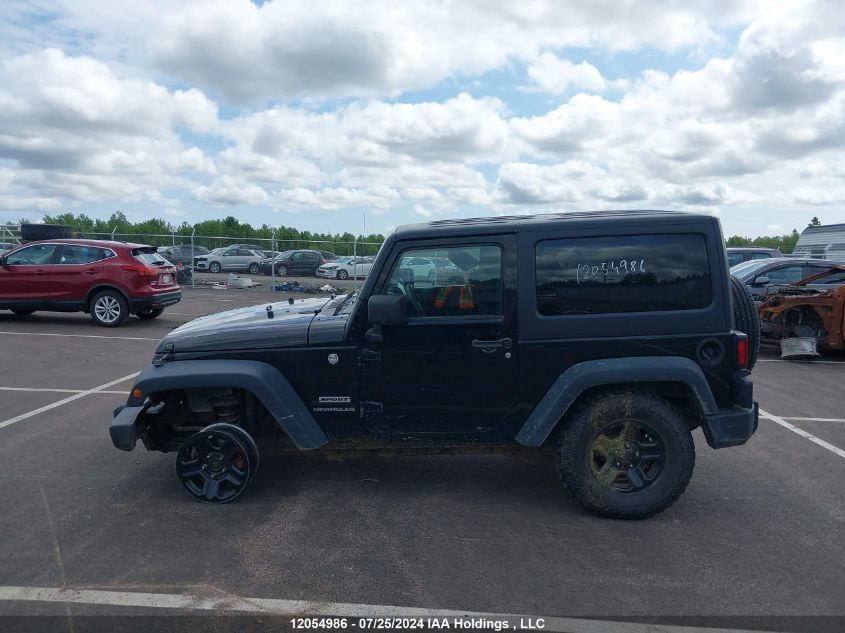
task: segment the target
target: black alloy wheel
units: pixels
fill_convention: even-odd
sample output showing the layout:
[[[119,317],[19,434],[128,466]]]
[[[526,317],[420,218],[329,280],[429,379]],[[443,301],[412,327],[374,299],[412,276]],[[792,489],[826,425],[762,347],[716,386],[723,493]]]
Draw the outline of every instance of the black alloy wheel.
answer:
[[[205,503],[227,503],[238,497],[246,487],[251,478],[250,452],[236,434],[225,428],[211,428],[217,425],[212,425],[188,438],[179,449],[176,460],[176,473],[185,490],[194,498]]]
[[[695,446],[688,425],[679,409],[655,393],[631,389],[610,389],[579,400],[566,415],[558,435],[555,454],[557,470],[563,484],[576,500],[589,511],[600,516],[621,519],[644,519],[669,508],[680,496],[690,481],[695,463]]]
[[[589,445],[587,457],[589,468],[594,477],[603,484],[623,493],[639,492],[646,489],[657,480],[665,464],[667,452],[665,443],[658,432],[648,424],[640,420],[629,418],[608,423],[598,431]]]
[[[212,430],[222,430],[230,433],[236,436],[246,450],[250,468],[249,482],[253,480],[258,472],[260,459],[258,446],[252,436],[243,428],[234,424],[221,422],[210,425],[204,429],[207,431]]]

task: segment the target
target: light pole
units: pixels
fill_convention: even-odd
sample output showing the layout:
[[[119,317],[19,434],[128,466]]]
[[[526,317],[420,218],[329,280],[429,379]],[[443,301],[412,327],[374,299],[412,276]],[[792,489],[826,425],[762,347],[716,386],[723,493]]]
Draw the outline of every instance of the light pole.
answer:
[[[195,228],[193,226],[191,236],[191,259],[190,266],[191,280],[191,284],[192,288],[195,288],[194,269],[195,247]]]

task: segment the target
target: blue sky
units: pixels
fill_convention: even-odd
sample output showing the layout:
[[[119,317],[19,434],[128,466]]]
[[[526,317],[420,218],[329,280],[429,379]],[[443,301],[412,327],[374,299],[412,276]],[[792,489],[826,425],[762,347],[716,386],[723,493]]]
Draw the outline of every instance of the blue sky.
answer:
[[[369,229],[386,231],[399,224],[448,217],[613,208],[672,208],[718,214],[727,234],[775,234],[803,227],[813,215],[828,223],[845,221],[845,39],[842,13],[834,3],[698,2],[676,3],[488,2],[323,3],[233,0],[174,3],[156,0],[115,7],[93,0],[9,0],[0,12],[0,222],[70,210],[105,218],[118,208],[134,219],[162,217],[174,223],[234,215],[244,221],[323,231],[358,231],[365,211]]]

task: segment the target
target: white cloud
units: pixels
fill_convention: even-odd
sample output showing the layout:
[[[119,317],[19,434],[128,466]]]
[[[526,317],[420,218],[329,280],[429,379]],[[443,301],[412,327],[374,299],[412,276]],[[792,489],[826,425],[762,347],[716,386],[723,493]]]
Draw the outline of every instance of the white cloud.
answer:
[[[0,211],[5,211],[25,209],[35,210],[44,212],[49,211],[55,211],[61,207],[61,201],[57,198],[35,197],[24,197],[4,194],[0,194]]]
[[[543,50],[577,46],[631,51],[646,46],[672,51],[686,46],[701,47],[721,41],[713,28],[740,24],[766,3],[754,2],[688,2],[682,10],[670,2],[630,3],[598,3],[582,0],[561,5],[553,0],[538,0],[517,5],[502,0],[472,1],[444,4],[412,0],[400,4],[379,2],[351,4],[340,0],[321,3],[319,15],[305,0],[274,0],[258,5],[246,0],[221,0],[190,4],[166,16],[161,31],[151,34],[156,61],[168,72],[239,101],[301,97],[396,95],[404,91],[426,88],[447,77],[469,76],[500,68],[513,59],[532,60]]]
[[[186,181],[182,170],[214,173],[213,161],[196,147],[186,147],[175,130],[178,125],[200,133],[212,129],[217,123],[217,107],[198,90],[170,91],[152,81],[118,77],[105,64],[87,57],[71,57],[56,49],[47,49],[39,53],[18,56],[4,62],[0,68],[0,157],[17,165],[12,183],[23,198],[32,195],[67,198],[79,201],[110,198],[156,200],[161,188],[182,186]]]
[[[581,90],[600,93],[607,90],[607,83],[597,68],[585,61],[575,64],[567,59],[562,59],[551,53],[544,53],[527,67],[527,74],[537,86],[544,91],[554,94],[560,94],[575,90]]]
[[[616,3],[532,1],[518,5],[500,0],[443,4],[417,0],[396,4],[275,0],[258,5],[242,0],[114,6],[89,1],[38,0],[39,11],[51,17],[22,30],[30,3],[11,0],[0,7],[0,209],[5,213],[102,201],[120,208],[128,201],[173,213],[205,214],[201,205],[286,211],[366,209],[392,215],[391,221],[458,214],[518,212],[534,209],[663,206],[701,210],[755,210],[756,226],[792,226],[787,214],[805,206],[821,217],[845,200],[845,14],[835,2],[779,3],[702,0],[695,2]],[[673,72],[649,70],[611,81],[626,67],[641,67],[647,58],[686,67]],[[738,42],[719,35],[744,27]],[[306,222],[323,222],[323,214],[310,214]],[[572,58],[573,48],[589,50]]]
[[[197,200],[216,206],[231,206],[245,204],[261,204],[269,200],[269,195],[259,186],[248,182],[242,179],[229,176],[222,176],[207,186],[198,186],[193,191],[193,195]]]
[[[345,187],[326,187],[316,190],[300,188],[286,189],[278,191],[274,197],[276,208],[296,212],[315,209],[336,210],[353,207],[366,208],[377,214],[383,213],[392,203],[398,202],[400,198],[398,192],[391,188],[383,185],[375,185],[356,189],[352,189]]]

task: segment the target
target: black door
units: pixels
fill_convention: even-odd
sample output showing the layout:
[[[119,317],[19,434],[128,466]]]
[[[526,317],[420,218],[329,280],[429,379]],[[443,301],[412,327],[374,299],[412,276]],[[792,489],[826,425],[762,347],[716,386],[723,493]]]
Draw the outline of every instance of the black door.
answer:
[[[499,240],[469,240],[461,243],[414,247],[400,252],[394,257],[390,275],[376,294],[404,294],[408,299],[409,320],[404,326],[383,326],[383,342],[362,353],[360,390],[365,424],[372,432],[408,434],[445,433],[474,433],[499,426],[517,394],[517,375],[516,314],[503,285],[503,263],[510,238]],[[411,263],[420,259],[444,263],[444,274],[417,276]]]
[[[307,258],[307,253],[302,251],[297,251],[292,254],[290,258],[286,263],[288,267],[288,274],[302,275],[307,273],[308,271],[309,260]]]
[[[318,267],[322,261],[322,256],[317,252],[313,251],[309,251],[305,253],[306,258],[305,260],[307,267],[305,271],[303,271],[310,275],[315,275]]]

